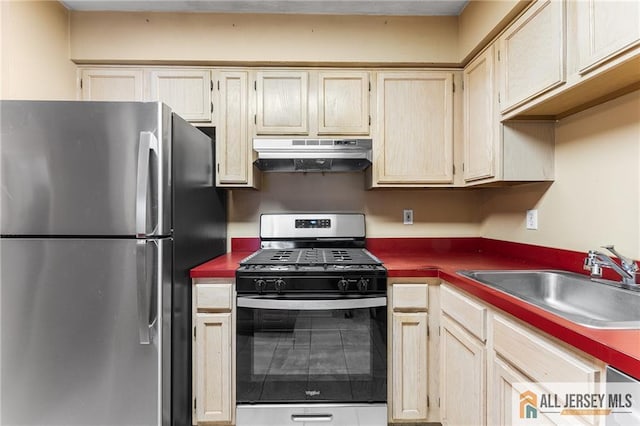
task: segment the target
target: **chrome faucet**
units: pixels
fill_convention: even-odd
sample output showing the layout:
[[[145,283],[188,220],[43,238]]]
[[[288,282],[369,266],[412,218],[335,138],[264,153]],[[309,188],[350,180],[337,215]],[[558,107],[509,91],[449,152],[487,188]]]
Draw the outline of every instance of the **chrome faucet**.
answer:
[[[601,246],[620,259],[620,265],[609,256],[603,253],[591,249],[584,261],[583,269],[590,271],[591,277],[599,278],[602,277],[602,268],[609,268],[613,270],[622,277],[622,283],[629,287],[640,288],[640,284],[636,283],[636,274],[639,268],[636,262],[622,255],[616,251],[613,245]]]

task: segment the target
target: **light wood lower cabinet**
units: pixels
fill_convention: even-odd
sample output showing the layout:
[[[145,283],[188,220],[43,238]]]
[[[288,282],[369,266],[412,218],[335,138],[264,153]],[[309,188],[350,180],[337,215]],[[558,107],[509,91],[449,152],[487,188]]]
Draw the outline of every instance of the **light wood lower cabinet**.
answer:
[[[430,279],[435,284],[439,281],[435,279],[404,278],[395,280],[389,288],[390,299],[389,308],[390,328],[389,347],[389,374],[388,378],[389,396],[388,406],[390,423],[439,421],[438,410],[436,406],[437,396],[437,376],[435,368],[438,364],[437,339],[432,339],[429,330],[434,327],[433,320],[428,313],[432,308],[437,312],[438,300],[437,285],[430,285]]]
[[[598,393],[604,379],[605,364],[579,351],[443,282],[440,291],[441,298],[440,339],[441,356],[440,369],[440,402],[441,422],[446,425],[508,425],[520,422],[520,399],[525,392],[532,392],[537,398],[541,395],[574,393],[587,394]],[[562,416],[559,411],[554,412],[537,409],[537,418],[530,424],[580,424],[595,425],[602,421],[594,416],[572,417]]]
[[[192,346],[193,350],[193,424],[201,425],[211,424],[233,424],[235,420],[235,377],[234,298],[234,283],[208,281],[196,281],[193,294],[193,323],[194,329]]]
[[[440,406],[443,424],[452,426],[473,425],[477,426],[486,424],[485,408],[486,404],[486,347],[482,342],[444,313],[441,319],[440,345],[441,349],[441,362],[440,371],[441,375]]]

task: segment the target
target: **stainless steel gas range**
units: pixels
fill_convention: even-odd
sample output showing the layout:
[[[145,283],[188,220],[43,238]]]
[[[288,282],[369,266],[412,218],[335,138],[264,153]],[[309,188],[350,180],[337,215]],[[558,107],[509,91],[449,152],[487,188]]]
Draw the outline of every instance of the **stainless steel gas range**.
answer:
[[[329,425],[387,425],[387,321],[386,270],[380,261],[365,249],[365,220],[362,214],[264,214],[260,222],[261,249],[242,261],[236,273],[237,301],[237,425],[297,425],[323,422]]]

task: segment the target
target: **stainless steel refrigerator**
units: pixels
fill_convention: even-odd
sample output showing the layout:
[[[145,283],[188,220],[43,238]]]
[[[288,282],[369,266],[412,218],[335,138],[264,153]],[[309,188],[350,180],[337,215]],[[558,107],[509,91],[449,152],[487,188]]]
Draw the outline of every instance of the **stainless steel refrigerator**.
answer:
[[[226,251],[226,194],[215,188],[213,140],[159,103],[0,101],[0,423],[4,426],[23,425],[119,425],[186,425],[191,423],[191,301],[190,268]]]

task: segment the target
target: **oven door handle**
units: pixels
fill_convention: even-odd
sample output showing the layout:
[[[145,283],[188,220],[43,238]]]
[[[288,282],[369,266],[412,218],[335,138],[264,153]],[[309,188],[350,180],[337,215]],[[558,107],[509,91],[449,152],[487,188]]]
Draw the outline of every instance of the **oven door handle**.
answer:
[[[306,299],[302,300],[296,299],[274,299],[266,298],[244,297],[239,296],[237,299],[237,308],[243,308],[281,310],[326,310],[349,309],[359,309],[366,308],[383,307],[387,305],[387,300],[386,296],[348,299],[322,299],[312,300]]]

